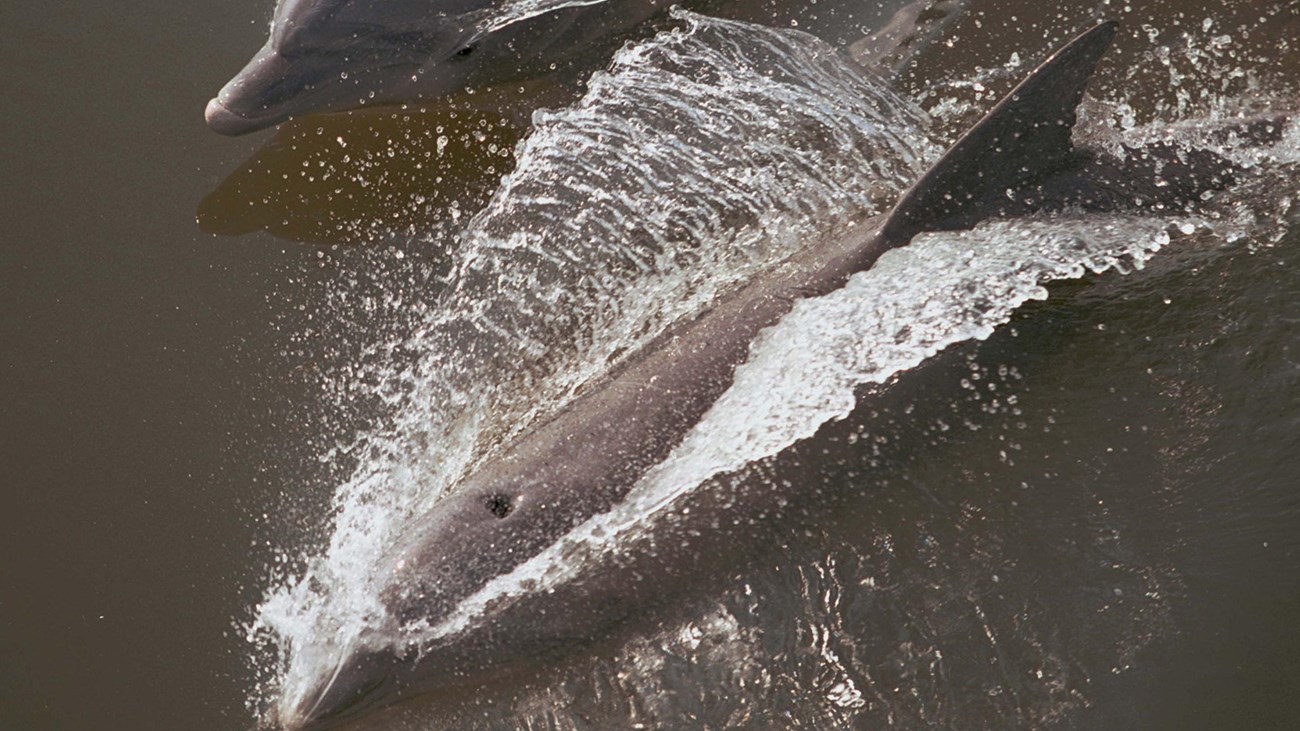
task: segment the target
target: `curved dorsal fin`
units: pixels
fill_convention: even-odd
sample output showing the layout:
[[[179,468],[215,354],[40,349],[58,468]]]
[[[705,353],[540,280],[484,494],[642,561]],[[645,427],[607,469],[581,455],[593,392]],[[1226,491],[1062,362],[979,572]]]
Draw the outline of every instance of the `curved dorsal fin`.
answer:
[[[899,200],[881,229],[888,240],[904,243],[922,231],[964,227],[972,224],[971,215],[992,196],[1003,196],[1008,189],[1019,190],[1070,164],[1074,156],[1070,133],[1076,120],[1075,111],[1098,62],[1109,47],[1118,27],[1114,21],[1100,24],[1081,34],[1045,61],[953,145]]]

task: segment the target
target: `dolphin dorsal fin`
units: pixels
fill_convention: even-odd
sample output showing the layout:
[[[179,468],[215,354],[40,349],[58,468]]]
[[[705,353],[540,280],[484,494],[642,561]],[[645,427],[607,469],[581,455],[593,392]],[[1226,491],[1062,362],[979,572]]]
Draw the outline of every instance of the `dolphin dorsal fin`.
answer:
[[[1047,59],[950,148],[899,200],[881,230],[889,240],[904,243],[922,231],[961,228],[973,225],[972,215],[992,198],[1004,198],[1007,190],[1019,191],[1070,164],[1075,158],[1070,136],[1076,119],[1075,111],[1098,62],[1116,34],[1117,22],[1103,22],[1080,35]]]

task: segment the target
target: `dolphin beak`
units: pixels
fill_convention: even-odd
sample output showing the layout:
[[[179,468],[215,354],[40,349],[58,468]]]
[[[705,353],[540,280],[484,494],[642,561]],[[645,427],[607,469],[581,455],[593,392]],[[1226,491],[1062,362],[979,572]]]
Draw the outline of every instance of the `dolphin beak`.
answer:
[[[219,98],[210,99],[205,110],[205,121],[208,127],[217,133],[228,136],[237,136],[257,131],[266,128],[269,124],[258,119],[242,116],[228,109]]]
[[[332,727],[368,709],[398,688],[395,676],[397,664],[393,655],[382,652],[350,649],[340,654],[331,671],[305,693],[290,699],[282,699],[283,706],[278,711],[278,722],[282,728],[294,731],[317,731]]]
[[[245,134],[273,126],[292,116],[292,105],[299,97],[312,91],[314,78],[296,68],[267,43],[220,91],[208,104],[205,111],[205,120],[211,129],[220,134],[233,136]]]

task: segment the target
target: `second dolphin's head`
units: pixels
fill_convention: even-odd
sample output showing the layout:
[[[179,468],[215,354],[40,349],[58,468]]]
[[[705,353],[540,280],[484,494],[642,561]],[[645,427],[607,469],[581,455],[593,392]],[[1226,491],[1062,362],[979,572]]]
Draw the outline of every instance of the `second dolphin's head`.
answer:
[[[548,74],[579,60],[578,67],[596,62],[629,31],[661,10],[668,0],[604,0],[567,3],[520,0],[278,0],[267,43],[209,103],[205,115],[211,129],[230,136],[256,131],[300,115],[357,108],[362,106],[435,100],[468,86],[489,85]]]
[[[210,127],[221,134],[236,135],[263,129],[300,114],[353,108],[370,103],[418,98],[422,94],[445,93],[464,84],[474,53],[475,19],[491,0],[397,0],[279,0],[266,44],[208,105],[205,116]]]

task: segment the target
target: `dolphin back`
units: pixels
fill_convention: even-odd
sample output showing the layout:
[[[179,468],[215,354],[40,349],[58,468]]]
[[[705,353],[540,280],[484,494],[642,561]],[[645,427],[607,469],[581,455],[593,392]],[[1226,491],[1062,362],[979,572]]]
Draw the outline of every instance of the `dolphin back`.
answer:
[[[885,239],[901,246],[923,231],[967,228],[986,216],[1012,193],[1016,194],[1078,163],[1071,137],[1079,103],[1102,55],[1108,50],[1115,35],[1118,23],[1104,22],[1081,34],[1044,62],[951,147],[899,200],[880,230]]]

